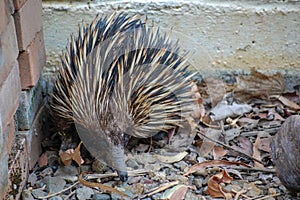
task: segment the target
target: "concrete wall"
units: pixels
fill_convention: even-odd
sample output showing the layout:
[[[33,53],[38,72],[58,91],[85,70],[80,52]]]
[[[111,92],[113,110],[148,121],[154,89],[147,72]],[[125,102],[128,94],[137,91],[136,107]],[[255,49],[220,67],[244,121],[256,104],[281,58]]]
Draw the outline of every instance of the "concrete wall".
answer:
[[[117,11],[131,14],[136,13],[147,16],[156,25],[167,31],[173,29],[173,37],[181,39],[181,47],[192,52],[189,59],[194,67],[204,73],[214,74],[216,71],[225,74],[232,71],[239,73],[243,73],[248,72],[251,67],[265,70],[270,72],[279,70],[285,74],[293,74],[300,69],[300,1],[247,1],[243,0],[239,1],[220,1],[192,0],[170,1],[165,0],[155,1],[145,1],[139,0],[129,1],[124,0],[122,1],[92,1],[76,2],[69,3],[48,1],[43,3],[43,13],[45,36],[45,41],[48,59],[47,64],[49,70],[58,63],[59,55],[66,45],[69,37],[72,32],[77,32],[79,22],[89,23],[97,13],[104,14],[108,14]]]

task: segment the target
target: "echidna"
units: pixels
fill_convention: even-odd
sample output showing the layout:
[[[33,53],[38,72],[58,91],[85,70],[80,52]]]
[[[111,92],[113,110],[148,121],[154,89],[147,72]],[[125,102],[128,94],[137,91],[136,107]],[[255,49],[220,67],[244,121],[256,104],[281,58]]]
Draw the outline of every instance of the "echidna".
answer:
[[[127,177],[127,172],[124,160],[124,148],[127,142],[128,135],[143,138],[151,137],[160,131],[167,131],[181,124],[186,115],[189,115],[193,101],[190,88],[191,84],[190,79],[192,75],[187,71],[188,65],[185,59],[177,54],[179,50],[177,42],[172,43],[166,34],[161,34],[159,30],[148,26],[147,20],[143,23],[138,15],[130,16],[123,14],[114,14],[108,17],[96,17],[90,25],[81,27],[77,37],[72,36],[70,43],[62,57],[62,62],[59,68],[53,94],[52,107],[57,116],[63,119],[65,124],[74,124],[81,139],[92,155],[101,160],[117,171],[121,180],[125,181]]]

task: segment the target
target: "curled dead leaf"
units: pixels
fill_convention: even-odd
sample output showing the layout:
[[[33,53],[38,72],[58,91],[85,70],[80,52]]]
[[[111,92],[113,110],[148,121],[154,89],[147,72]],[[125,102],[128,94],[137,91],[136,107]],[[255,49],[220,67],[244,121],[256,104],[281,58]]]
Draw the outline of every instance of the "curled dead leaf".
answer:
[[[247,102],[253,99],[254,98],[266,98],[270,96],[271,95],[276,95],[281,94],[283,93],[285,89],[285,85],[283,77],[280,73],[277,73],[273,75],[268,76],[255,70],[256,69],[252,68],[250,76],[239,76],[237,79],[237,86],[234,90],[234,97],[239,100],[243,102]]]
[[[172,156],[171,156],[155,155],[156,158],[160,161],[164,163],[173,163],[181,161],[181,160],[187,155],[189,154],[186,152],[181,152],[177,154]]]
[[[84,162],[81,156],[80,149],[82,142],[80,142],[76,148],[74,149],[76,150],[70,149],[69,149],[65,151],[60,151],[59,154],[61,160],[65,166],[67,166],[71,165],[72,161],[74,160],[79,166]]]
[[[222,197],[226,199],[231,199],[232,197],[231,193],[225,191],[221,185],[221,183],[232,183],[230,182],[234,179],[225,171],[227,170],[222,170],[221,172],[216,174],[210,178],[209,177],[208,183],[208,187],[207,191],[210,196],[214,198]]]

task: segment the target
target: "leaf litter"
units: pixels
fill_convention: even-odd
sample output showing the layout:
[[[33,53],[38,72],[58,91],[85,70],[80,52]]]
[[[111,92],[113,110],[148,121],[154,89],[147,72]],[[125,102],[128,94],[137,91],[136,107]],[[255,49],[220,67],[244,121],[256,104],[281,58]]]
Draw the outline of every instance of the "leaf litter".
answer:
[[[198,106],[194,111],[193,116],[200,118],[198,123],[191,124],[196,131],[179,129],[177,133],[170,135],[165,135],[159,139],[152,138],[146,139],[132,139],[126,149],[126,163],[128,167],[129,177],[128,181],[124,183],[120,181],[116,173],[109,168],[101,165],[93,165],[94,160],[86,151],[84,146],[79,142],[72,148],[67,148],[63,151],[55,146],[53,142],[45,141],[43,144],[45,151],[41,156],[38,163],[31,171],[30,178],[24,192],[33,194],[36,189],[48,194],[42,198],[58,196],[64,199],[76,199],[76,190],[85,186],[93,189],[93,196],[85,199],[94,198],[98,195],[107,195],[114,199],[166,199],[170,200],[185,199],[211,199],[215,198],[232,199],[292,199],[299,194],[290,192],[282,184],[276,173],[276,168],[272,161],[270,144],[284,121],[290,116],[299,115],[300,105],[299,107],[300,98],[298,90],[286,92],[284,81],[281,74],[267,75],[252,69],[250,76],[239,76],[236,83],[228,85],[217,79],[208,79],[193,88]],[[64,169],[68,165],[75,170],[74,179],[67,180],[66,187],[56,194],[49,194],[43,178],[49,176],[55,176],[57,170]],[[51,161],[48,151],[56,152],[56,162]],[[187,119],[190,124],[194,120]],[[31,195],[32,199],[40,199]]]

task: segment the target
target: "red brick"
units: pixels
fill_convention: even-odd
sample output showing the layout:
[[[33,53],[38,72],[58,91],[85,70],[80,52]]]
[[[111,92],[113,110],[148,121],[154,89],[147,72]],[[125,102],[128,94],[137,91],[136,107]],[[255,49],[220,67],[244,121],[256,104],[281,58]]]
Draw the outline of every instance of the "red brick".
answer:
[[[14,17],[16,28],[18,41],[19,51],[25,51],[27,47],[32,41],[35,37],[36,33],[42,30],[42,1],[40,0],[29,0],[31,1],[26,1],[25,3],[19,10],[15,12]]]
[[[18,58],[20,71],[21,85],[22,89],[27,89],[35,85],[39,79],[40,75],[45,64],[46,59],[45,50],[44,44],[43,31],[41,31],[36,34],[36,36],[32,42],[28,47],[26,51],[20,53]]]
[[[12,16],[9,17],[9,22],[6,27],[4,32],[0,35],[0,86],[6,79],[12,67],[13,66],[17,65],[17,58],[19,53],[17,44],[17,40],[16,36],[15,29],[14,21]]]
[[[0,85],[0,109],[1,117],[2,129],[5,130],[7,126],[11,121],[18,107],[21,92],[21,88],[19,76],[19,68],[17,64],[13,66],[5,81]]]
[[[14,8],[17,12],[24,4],[27,0],[13,0]]]

